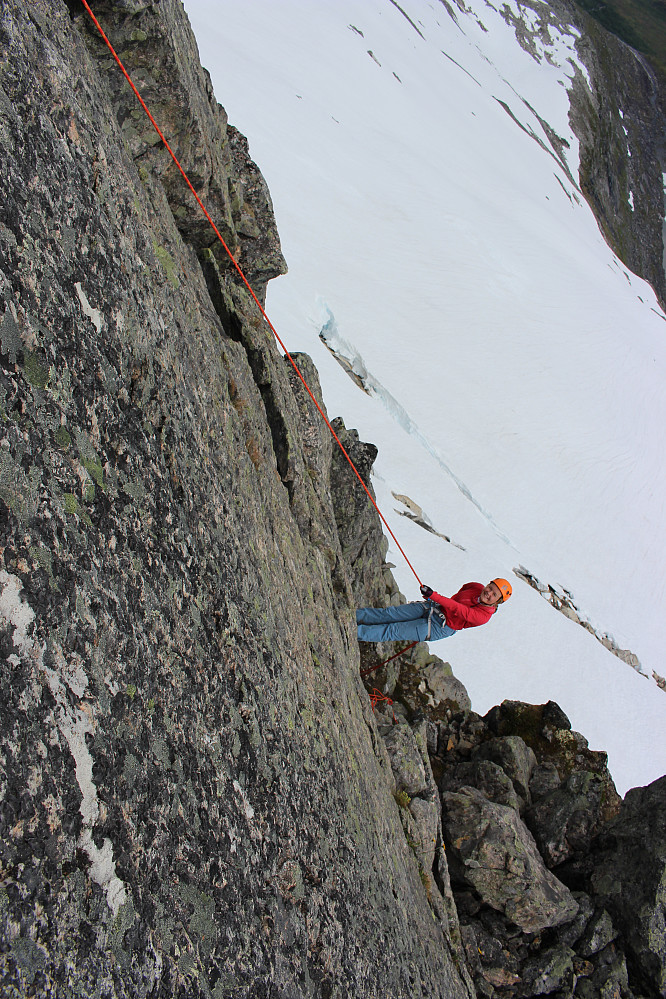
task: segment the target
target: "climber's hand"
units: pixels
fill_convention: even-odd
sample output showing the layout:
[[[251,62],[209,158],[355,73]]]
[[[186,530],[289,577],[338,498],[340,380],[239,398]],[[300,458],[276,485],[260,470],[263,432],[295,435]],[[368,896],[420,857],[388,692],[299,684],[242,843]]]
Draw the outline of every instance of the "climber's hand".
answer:
[[[431,587],[425,585],[421,585],[420,590],[421,594],[428,600],[432,595],[433,591]]]

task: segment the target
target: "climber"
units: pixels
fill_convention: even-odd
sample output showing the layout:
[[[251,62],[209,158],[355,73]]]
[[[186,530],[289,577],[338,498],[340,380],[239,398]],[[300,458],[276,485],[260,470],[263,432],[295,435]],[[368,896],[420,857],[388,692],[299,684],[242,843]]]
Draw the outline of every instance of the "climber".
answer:
[[[383,608],[364,607],[357,610],[358,640],[368,642],[393,641],[433,641],[453,636],[460,630],[485,624],[497,610],[498,606],[511,596],[512,588],[507,579],[497,578],[485,585],[475,582],[466,583],[452,598],[440,595],[424,584],[419,588],[425,600]]]

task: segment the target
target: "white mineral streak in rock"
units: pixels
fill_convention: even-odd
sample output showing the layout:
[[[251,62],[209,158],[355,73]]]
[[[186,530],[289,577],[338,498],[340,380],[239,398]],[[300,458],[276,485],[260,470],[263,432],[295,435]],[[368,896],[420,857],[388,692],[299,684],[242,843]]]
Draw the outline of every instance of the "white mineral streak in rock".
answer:
[[[5,624],[13,626],[14,630],[12,638],[13,644],[25,655],[31,651],[34,643],[28,635],[28,630],[35,616],[33,611],[27,603],[21,600],[20,593],[23,585],[19,578],[2,570],[0,574],[0,617]],[[16,665],[18,661],[16,656],[10,654],[9,661]]]
[[[2,570],[0,574],[0,619],[4,625],[14,626],[12,640],[21,657],[32,659],[45,675],[52,693],[58,705],[57,725],[67,742],[75,763],[76,776],[82,795],[80,810],[83,820],[83,827],[78,844],[91,861],[90,876],[106,893],[108,905],[115,917],[127,897],[125,886],[116,875],[111,841],[107,838],[99,849],[93,841],[91,831],[99,815],[99,803],[92,775],[93,761],[86,743],[86,735],[94,733],[95,723],[91,705],[87,703],[76,709],[69,704],[65,684],[75,696],[81,697],[87,688],[87,678],[80,664],[68,664],[63,655],[56,655],[58,672],[45,664],[44,659],[45,646],[37,646],[28,631],[35,618],[34,610],[21,598],[22,582],[19,578]],[[19,656],[9,656],[11,662],[18,664]]]
[[[100,311],[92,307],[89,302],[80,282],[75,282],[75,287],[81,306],[83,312],[92,322],[98,333],[101,331],[102,323],[102,317]]]
[[[248,822],[254,818],[254,811],[243,789],[237,780],[233,780],[233,786],[241,799],[244,814]]]

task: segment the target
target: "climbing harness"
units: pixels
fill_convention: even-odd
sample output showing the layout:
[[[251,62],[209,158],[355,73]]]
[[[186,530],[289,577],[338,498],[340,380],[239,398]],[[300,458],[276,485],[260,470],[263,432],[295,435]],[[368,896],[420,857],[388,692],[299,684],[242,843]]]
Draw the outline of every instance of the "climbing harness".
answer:
[[[425,601],[430,604],[428,616],[428,629],[426,637],[424,641],[430,640],[433,615],[438,619],[441,624],[445,627],[448,625],[444,613],[440,610],[438,608],[433,600]]]
[[[429,601],[430,604],[428,616],[427,620],[428,624],[428,628],[426,637],[426,641],[430,639],[431,634],[432,620],[433,615],[435,611],[434,605],[432,601]]]
[[[182,176],[227,254],[231,262],[261,313],[264,319],[324,421],[383,523],[419,584],[421,584],[420,578],[389,525],[349,455],[292,357],[283,342],[249,283],[243,271],[230,250],[165,137],[120,59],[89,5],[88,0],[81,1],[114,59]]]

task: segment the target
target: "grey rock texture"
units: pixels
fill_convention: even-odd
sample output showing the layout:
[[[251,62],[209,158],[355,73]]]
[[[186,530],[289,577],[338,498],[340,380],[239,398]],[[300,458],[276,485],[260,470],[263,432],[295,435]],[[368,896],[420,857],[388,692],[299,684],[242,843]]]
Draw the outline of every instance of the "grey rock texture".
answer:
[[[521,801],[514,788],[512,780],[498,764],[491,761],[482,759],[466,762],[460,762],[455,768],[454,772],[447,777],[446,786],[448,790],[458,790],[463,787],[471,786],[480,791],[489,801],[510,807],[519,813],[521,806]]]
[[[488,760],[496,763],[511,781],[517,796],[524,807],[530,796],[529,786],[531,777],[537,762],[534,752],[519,736],[512,735],[489,740],[479,746],[474,755],[476,760]]]
[[[622,932],[628,944],[628,960],[637,970],[639,980],[650,993],[666,997],[666,776],[645,787],[630,790],[625,798],[617,818],[604,832],[599,844],[600,850],[594,861],[594,872],[591,880],[594,890],[611,915],[614,923]]]
[[[527,813],[526,822],[538,843],[541,854],[550,868],[555,867],[579,853],[588,853],[592,839],[602,828],[602,803],[604,795],[604,783],[598,775],[583,771],[578,771],[572,775],[556,789],[542,797]]]
[[[405,792],[410,797],[426,791],[428,784],[423,761],[418,749],[413,731],[408,725],[396,725],[389,728],[384,737],[384,743],[388,753],[396,784],[396,790]]]
[[[352,590],[372,600],[385,573],[380,556],[358,585],[339,538],[331,488],[331,444],[253,305],[224,260],[77,3],[8,1],[0,8],[0,125],[4,161],[0,179],[0,524],[1,681],[6,694],[0,707],[1,785],[0,981],[3,996],[222,997],[470,996],[470,986],[456,965],[452,934],[434,914],[393,798],[390,766],[359,673]],[[284,270],[266,186],[212,94],[180,3],[127,1],[94,6],[260,296],[267,278]]]
[[[454,882],[463,883],[474,889],[483,902],[505,914],[508,920],[527,932],[537,932],[572,920],[579,908],[568,890],[545,867],[533,839],[513,808],[491,802],[480,792],[473,788],[463,788],[458,792],[445,792],[442,797],[444,835],[449,848],[449,863]]]

